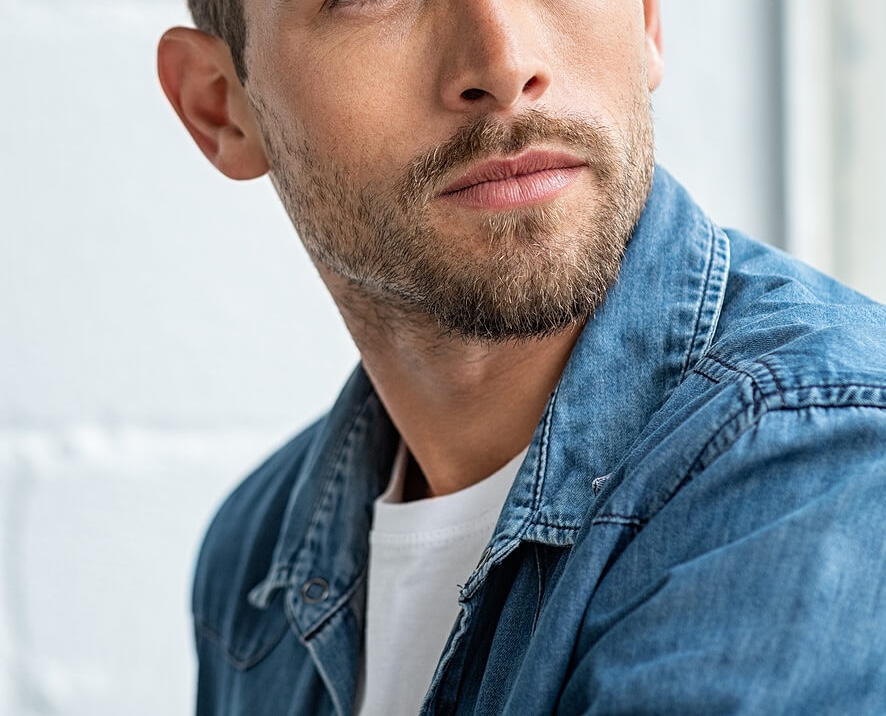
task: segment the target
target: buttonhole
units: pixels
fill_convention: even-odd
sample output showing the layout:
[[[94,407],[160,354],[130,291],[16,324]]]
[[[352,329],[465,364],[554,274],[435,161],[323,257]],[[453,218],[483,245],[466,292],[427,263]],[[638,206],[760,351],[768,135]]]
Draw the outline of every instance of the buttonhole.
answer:
[[[592,488],[595,496],[598,496],[603,487],[608,480],[611,476],[611,474],[595,478],[592,483]]]

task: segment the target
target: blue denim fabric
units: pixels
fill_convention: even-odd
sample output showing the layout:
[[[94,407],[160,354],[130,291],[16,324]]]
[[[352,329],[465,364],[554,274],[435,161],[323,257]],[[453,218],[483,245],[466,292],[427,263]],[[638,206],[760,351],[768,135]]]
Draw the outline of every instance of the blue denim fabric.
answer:
[[[658,168],[650,199],[625,256],[619,280],[584,331],[544,414],[484,556],[460,594],[461,609],[422,708],[425,714],[886,714],[886,310],[775,250],[714,226],[673,179]],[[274,455],[230,496],[209,529],[196,571],[193,605],[199,661],[199,715],[351,714],[360,664],[371,504],[389,476],[398,437],[363,372],[358,367],[330,413]]]

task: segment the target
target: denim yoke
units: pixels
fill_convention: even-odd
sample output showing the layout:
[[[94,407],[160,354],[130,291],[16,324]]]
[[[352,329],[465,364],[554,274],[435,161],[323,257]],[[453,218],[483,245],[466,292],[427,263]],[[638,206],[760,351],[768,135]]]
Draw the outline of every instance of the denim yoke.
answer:
[[[626,253],[619,280],[586,327],[549,402],[482,559],[459,593],[460,612],[422,707],[425,714],[727,714],[886,714],[886,310],[771,248],[714,226],[667,173],[657,167],[652,193]],[[199,665],[197,711],[200,715],[352,714],[359,679],[372,502],[387,482],[399,438],[361,368],[357,368],[330,413],[270,458],[223,505],[207,534],[196,571],[193,605]]]

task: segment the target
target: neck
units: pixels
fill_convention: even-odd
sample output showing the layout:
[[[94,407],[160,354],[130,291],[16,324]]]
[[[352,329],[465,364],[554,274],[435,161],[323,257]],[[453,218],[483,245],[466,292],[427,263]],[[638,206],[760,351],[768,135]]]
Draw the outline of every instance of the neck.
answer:
[[[483,344],[444,334],[431,319],[380,314],[377,306],[354,294],[356,290],[337,277],[321,270],[360,352],[368,376],[421,472],[411,470],[407,494],[413,497],[446,495],[476,483],[502,467],[529,444],[549,397],[555,387],[581,329],[577,326],[555,335],[539,339]]]

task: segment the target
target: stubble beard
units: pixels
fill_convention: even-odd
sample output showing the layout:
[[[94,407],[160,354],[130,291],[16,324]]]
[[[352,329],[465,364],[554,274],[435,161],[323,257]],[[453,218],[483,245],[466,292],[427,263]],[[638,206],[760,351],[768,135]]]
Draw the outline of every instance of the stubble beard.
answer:
[[[484,343],[540,338],[584,322],[596,309],[617,277],[623,253],[646,200],[653,176],[653,141],[649,99],[636,106],[624,137],[619,138],[604,127],[576,118],[555,117],[532,109],[506,124],[483,116],[469,123],[446,142],[416,158],[389,187],[358,186],[345,168],[317,155],[305,141],[292,136],[266,106],[257,105],[276,189],[313,261],[343,278],[391,331],[432,320],[442,334]],[[567,215],[559,202],[484,215],[477,230],[468,236],[441,232],[432,225],[430,204],[452,172],[487,157],[512,155],[538,143],[553,144],[584,158],[594,179],[594,190],[576,216]]]

